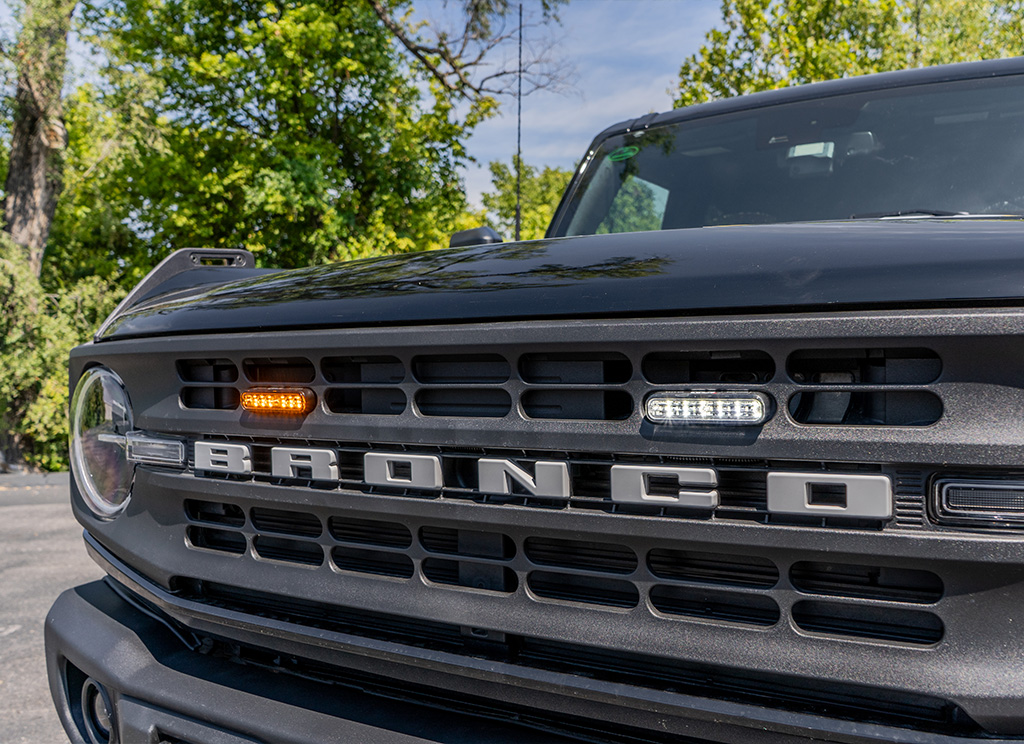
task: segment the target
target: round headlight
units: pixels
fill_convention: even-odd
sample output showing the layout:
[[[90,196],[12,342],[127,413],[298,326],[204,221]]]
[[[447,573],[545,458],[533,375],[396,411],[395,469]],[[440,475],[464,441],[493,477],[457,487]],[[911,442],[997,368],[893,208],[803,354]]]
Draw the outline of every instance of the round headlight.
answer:
[[[72,471],[77,485],[87,505],[98,516],[111,519],[124,509],[129,499],[134,475],[134,465],[127,460],[125,435],[133,429],[133,416],[129,399],[123,384],[116,374],[104,367],[95,367],[86,371],[77,384],[71,405],[70,447]]]

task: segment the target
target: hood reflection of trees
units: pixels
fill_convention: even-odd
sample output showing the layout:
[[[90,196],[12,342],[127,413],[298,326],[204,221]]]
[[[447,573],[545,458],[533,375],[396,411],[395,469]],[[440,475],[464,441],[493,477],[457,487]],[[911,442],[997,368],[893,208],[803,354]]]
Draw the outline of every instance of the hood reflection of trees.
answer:
[[[614,256],[587,263],[549,261],[549,243],[538,241],[532,243],[468,248],[381,257],[351,263],[316,267],[266,275],[233,283],[169,302],[157,302],[129,314],[135,317],[171,312],[199,303],[207,309],[233,309],[274,304],[368,297],[377,298],[419,292],[489,292],[564,286],[604,278],[635,278],[664,273],[667,256]]]

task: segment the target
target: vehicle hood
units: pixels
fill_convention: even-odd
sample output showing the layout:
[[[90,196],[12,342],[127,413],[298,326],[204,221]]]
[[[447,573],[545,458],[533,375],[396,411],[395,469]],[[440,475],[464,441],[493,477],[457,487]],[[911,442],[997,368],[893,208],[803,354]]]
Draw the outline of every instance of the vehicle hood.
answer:
[[[128,310],[107,327],[103,339],[172,334],[554,318],[660,316],[747,312],[796,312],[829,307],[849,309],[895,306],[941,306],[956,303],[1018,303],[1024,296],[1024,222],[1016,219],[957,219],[885,220],[734,226],[564,238],[399,255],[284,272],[161,295]]]

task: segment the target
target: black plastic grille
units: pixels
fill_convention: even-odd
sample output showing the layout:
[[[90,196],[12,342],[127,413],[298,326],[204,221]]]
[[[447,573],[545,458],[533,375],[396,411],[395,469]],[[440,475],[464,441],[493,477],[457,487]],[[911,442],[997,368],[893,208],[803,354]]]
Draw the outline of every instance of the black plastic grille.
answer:
[[[647,596],[655,615],[666,620],[709,619],[751,627],[771,627],[783,618],[779,568],[775,561],[754,551],[730,553],[697,551],[655,546],[641,551],[627,544],[576,539],[568,535],[473,530],[465,525],[370,519],[352,513],[323,514],[189,499],[184,502],[189,547],[239,556],[249,551],[257,559],[302,567],[320,567],[328,555],[335,569],[364,576],[411,580],[418,574],[437,589],[512,594],[525,587],[530,601],[566,603],[599,611],[636,609]],[[943,580],[934,572],[911,568],[803,560],[793,564],[787,573],[792,586],[806,597],[791,611],[794,622],[804,630],[837,636],[928,645],[942,640],[943,626],[938,616],[922,606],[938,603],[945,592]]]

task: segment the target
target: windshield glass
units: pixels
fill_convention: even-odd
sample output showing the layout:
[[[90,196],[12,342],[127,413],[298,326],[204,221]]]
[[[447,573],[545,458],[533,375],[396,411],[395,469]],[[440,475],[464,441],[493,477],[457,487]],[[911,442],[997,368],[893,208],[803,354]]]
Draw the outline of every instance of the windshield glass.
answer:
[[[824,98],[696,119],[609,138],[601,144],[555,226],[554,236],[626,232],[733,224],[755,224],[895,216],[981,214],[1024,214],[1024,80],[1019,76],[916,86]]]

